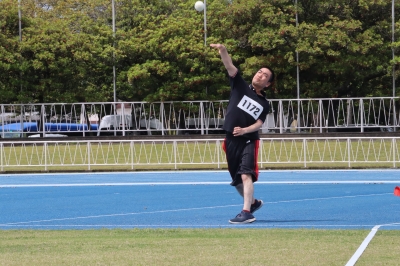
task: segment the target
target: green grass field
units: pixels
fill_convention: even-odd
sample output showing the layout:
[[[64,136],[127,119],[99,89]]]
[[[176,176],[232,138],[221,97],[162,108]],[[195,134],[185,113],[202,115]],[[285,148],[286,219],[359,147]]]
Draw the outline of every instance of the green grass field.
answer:
[[[150,265],[319,265],[345,265],[368,234],[368,230],[269,229],[133,229],[127,230],[115,229],[111,230],[103,229],[99,230],[62,230],[58,231],[36,230],[11,230],[1,231],[0,242],[0,265]],[[356,265],[399,265],[400,243],[400,231],[380,230]]]

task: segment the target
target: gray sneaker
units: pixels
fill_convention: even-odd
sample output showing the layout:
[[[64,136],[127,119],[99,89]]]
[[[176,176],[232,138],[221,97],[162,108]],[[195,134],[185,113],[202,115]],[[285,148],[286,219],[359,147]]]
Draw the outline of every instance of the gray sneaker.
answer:
[[[256,211],[260,209],[263,205],[263,201],[262,200],[258,200],[256,199],[254,204],[251,205],[250,211],[252,214]]]
[[[234,218],[230,220],[229,219],[229,223],[236,224],[242,224],[251,223],[255,221],[256,219],[251,213],[242,211],[241,213],[240,213]]]

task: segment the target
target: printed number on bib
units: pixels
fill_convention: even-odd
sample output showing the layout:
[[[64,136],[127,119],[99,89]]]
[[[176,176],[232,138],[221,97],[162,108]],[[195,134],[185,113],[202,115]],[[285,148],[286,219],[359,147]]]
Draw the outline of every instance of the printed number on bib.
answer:
[[[263,110],[263,107],[258,103],[252,99],[245,95],[241,100],[237,106],[238,107],[250,115],[256,120],[257,120]]]

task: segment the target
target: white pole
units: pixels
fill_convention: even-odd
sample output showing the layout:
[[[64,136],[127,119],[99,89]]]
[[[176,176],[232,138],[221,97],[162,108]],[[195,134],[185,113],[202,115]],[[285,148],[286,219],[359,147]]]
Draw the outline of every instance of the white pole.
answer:
[[[300,97],[300,92],[299,75],[299,58],[298,51],[296,51],[296,55],[297,69],[297,99],[301,98]],[[295,0],[296,12],[296,29],[298,26],[298,14],[297,10],[298,6],[297,0]]]
[[[115,58],[115,54],[113,51],[113,97],[115,103],[116,101],[116,75]],[[115,31],[116,33],[115,24],[115,2],[116,1],[112,0],[112,21],[113,39],[113,46],[115,49]]]
[[[204,0],[204,52],[206,52],[207,46],[207,21],[206,8],[207,10],[206,0]],[[208,88],[206,85],[206,96],[208,93]],[[206,59],[205,62],[205,68],[207,69]]]
[[[207,23],[206,8],[207,10],[206,0],[204,0],[204,43],[206,48],[207,44]]]
[[[115,57],[115,53],[113,50],[113,92],[114,110],[114,117],[115,121],[117,121],[116,108],[116,104],[117,100],[116,95],[116,76]],[[113,48],[115,48],[115,2],[116,1],[112,0],[112,22],[113,40]],[[116,125],[114,128],[114,136],[118,135],[117,134],[116,129]],[[123,116],[121,119],[125,119]]]
[[[395,0],[392,0],[392,44],[394,44],[395,40]],[[395,65],[393,65],[392,70],[392,76],[393,90],[392,94],[393,98],[396,96],[395,82],[396,80]],[[396,130],[396,126],[397,122],[396,119],[395,100],[393,99],[393,126],[395,132]],[[392,47],[392,54],[393,62],[395,59],[395,49],[396,48]]]
[[[19,40],[21,43],[22,39],[22,22],[21,7],[21,0],[18,0],[18,9],[19,25]]]
[[[297,131],[300,132],[301,119],[300,116],[300,100],[299,102],[300,96],[300,91],[299,72],[299,55],[296,47],[296,54],[297,72],[297,105],[298,103],[297,118],[298,123],[297,126]],[[297,10],[298,8],[298,4],[297,0],[295,0],[296,14],[296,28],[298,28],[298,14]]]
[[[21,47],[22,37],[22,22],[21,5],[21,0],[18,0],[18,9],[19,27],[19,37],[20,47]],[[23,104],[21,107],[20,124],[22,130],[23,126],[24,120],[23,115],[24,115],[23,110]],[[20,71],[20,83],[21,81],[20,88],[20,92],[22,95],[22,71]],[[23,135],[24,134],[20,134],[21,139]],[[22,59],[22,52],[21,54],[20,53]],[[21,61],[20,59],[20,63],[21,65]],[[20,49],[21,52],[21,48]]]
[[[395,0],[392,0],[392,44],[394,44],[395,40]],[[393,74],[392,72],[393,84],[393,97],[395,97],[396,96],[395,87],[395,67],[393,64],[393,70],[392,68]],[[393,46],[392,49],[392,56],[394,62],[395,56],[395,51]]]

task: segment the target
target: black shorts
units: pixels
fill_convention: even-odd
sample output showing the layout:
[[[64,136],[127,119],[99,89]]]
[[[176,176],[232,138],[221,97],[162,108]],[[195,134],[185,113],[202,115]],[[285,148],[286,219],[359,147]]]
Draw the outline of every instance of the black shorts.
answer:
[[[259,173],[258,164],[258,156],[259,140],[251,140],[240,137],[229,137],[227,136],[224,140],[222,147],[225,152],[228,165],[228,169],[232,178],[231,186],[235,186],[243,182],[242,181],[241,174],[248,174],[252,175],[253,182],[257,182]]]

